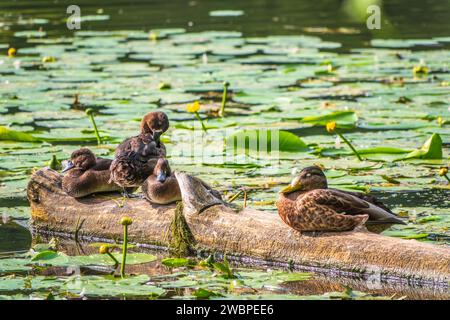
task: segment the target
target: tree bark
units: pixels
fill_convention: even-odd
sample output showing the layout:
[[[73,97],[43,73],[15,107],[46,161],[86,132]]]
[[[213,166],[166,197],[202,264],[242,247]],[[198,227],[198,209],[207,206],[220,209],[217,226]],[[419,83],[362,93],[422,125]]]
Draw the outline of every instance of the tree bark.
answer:
[[[421,282],[444,283],[450,281],[450,247],[434,245],[411,240],[405,240],[374,234],[362,229],[349,232],[302,234],[285,225],[277,215],[252,209],[247,209],[237,212],[216,199],[207,199],[201,208],[197,205],[212,195],[204,187],[195,185],[199,180],[190,180],[188,175],[177,173],[185,207],[184,217],[195,240],[195,250],[226,253],[230,256],[239,257],[241,261],[265,261],[281,266],[298,266],[302,268],[338,270],[342,272],[356,272],[382,280],[390,278],[405,278]],[[106,239],[120,241],[122,236],[121,217],[127,216],[133,219],[133,223],[129,228],[129,238],[130,242],[162,247],[169,247],[171,239],[170,226],[175,214],[175,205],[152,205],[144,199],[129,198],[122,206],[120,195],[95,195],[84,198],[76,199],[65,194],[61,188],[61,177],[59,173],[48,168],[43,168],[32,175],[27,192],[32,212],[32,222],[34,229],[74,236],[77,229],[80,239]]]

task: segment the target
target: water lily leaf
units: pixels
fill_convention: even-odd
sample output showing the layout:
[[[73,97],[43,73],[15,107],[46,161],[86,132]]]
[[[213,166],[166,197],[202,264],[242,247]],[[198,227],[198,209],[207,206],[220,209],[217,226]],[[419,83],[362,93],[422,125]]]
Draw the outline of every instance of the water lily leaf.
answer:
[[[226,146],[227,150],[237,150],[242,149],[247,151],[250,150],[262,152],[280,151],[287,152],[304,152],[309,151],[309,147],[296,135],[287,131],[267,130],[242,130],[226,138]]]
[[[306,123],[310,123],[315,125],[322,126],[331,121],[337,122],[337,127],[341,127],[345,125],[355,125],[358,120],[357,114],[353,111],[338,111],[330,114],[321,115],[317,116],[312,116],[304,117],[301,121]]]
[[[210,16],[217,17],[227,17],[240,16],[244,14],[244,11],[238,10],[217,10],[213,11],[210,11],[209,14]]]
[[[416,150],[412,151],[404,157],[396,159],[394,160],[397,161],[412,159],[442,159],[443,154],[442,149],[442,140],[439,134],[433,134],[424,144],[421,148]]]
[[[12,141],[33,142],[37,142],[42,141],[30,134],[10,129],[6,127],[0,126],[0,140]]]
[[[185,258],[164,258],[166,259],[162,259],[161,263],[166,266],[169,267],[173,268],[184,267],[192,266],[196,265],[196,262],[194,260]]]

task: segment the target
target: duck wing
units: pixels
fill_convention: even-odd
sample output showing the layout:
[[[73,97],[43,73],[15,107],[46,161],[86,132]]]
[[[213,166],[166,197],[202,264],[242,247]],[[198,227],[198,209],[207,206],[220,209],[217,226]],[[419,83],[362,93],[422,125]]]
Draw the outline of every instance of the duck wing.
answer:
[[[341,191],[342,192],[352,195],[377,206],[394,215],[395,215],[385,204],[375,197],[370,195],[359,192]]]
[[[369,219],[368,223],[381,223],[404,224],[406,223],[397,217],[383,204],[379,205],[381,202],[374,197],[365,195],[363,196],[357,193],[353,194],[353,193],[332,189],[320,189],[321,191],[316,198],[316,202],[319,204],[325,205],[340,213],[344,213],[348,215],[358,215],[365,214],[369,215]]]

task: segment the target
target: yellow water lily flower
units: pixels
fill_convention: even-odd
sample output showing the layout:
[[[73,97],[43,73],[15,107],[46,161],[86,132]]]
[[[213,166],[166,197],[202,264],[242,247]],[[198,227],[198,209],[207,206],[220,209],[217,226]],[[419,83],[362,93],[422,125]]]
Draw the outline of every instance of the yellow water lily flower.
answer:
[[[56,62],[56,58],[51,56],[46,56],[42,58],[42,62],[44,63],[47,63]]]
[[[150,40],[155,41],[156,41],[158,37],[156,33],[152,31],[149,36]]]
[[[191,113],[195,113],[199,111],[200,107],[200,103],[197,101],[195,101],[195,102],[187,104],[187,108],[186,106],[187,112]]]
[[[12,47],[8,49],[8,54],[7,52],[8,57],[15,57],[17,52],[18,51],[14,48]]]
[[[438,125],[441,126],[444,124],[444,119],[440,116],[438,116],[437,119]]]
[[[448,168],[446,167],[442,167],[441,169],[440,167],[439,174],[441,176],[445,176],[448,172]]]
[[[335,121],[331,121],[326,124],[326,128],[327,132],[332,133],[335,131],[337,125]]]
[[[415,66],[413,69],[413,74],[416,75],[425,75],[429,73],[429,68],[428,68],[425,66]]]

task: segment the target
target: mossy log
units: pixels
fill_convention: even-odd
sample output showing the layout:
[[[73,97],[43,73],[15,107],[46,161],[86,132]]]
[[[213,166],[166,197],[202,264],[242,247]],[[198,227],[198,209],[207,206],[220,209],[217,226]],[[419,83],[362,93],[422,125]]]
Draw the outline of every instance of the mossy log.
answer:
[[[211,192],[197,179],[183,173],[176,173],[182,193],[184,210],[183,214],[193,240],[191,244],[194,251],[204,251],[226,253],[230,256],[240,257],[242,261],[263,261],[282,266],[301,266],[314,269],[364,273],[371,275],[377,274],[381,279],[400,278],[422,282],[443,283],[450,281],[450,248],[416,241],[399,239],[375,234],[363,229],[347,232],[332,233],[302,234],[285,225],[277,215],[248,208],[238,212],[226,205]],[[129,240],[134,243],[146,244],[152,246],[169,247],[173,238],[172,228],[176,205],[152,205],[144,199],[136,198],[127,199],[122,205],[119,195],[95,195],[77,200],[65,194],[61,188],[61,177],[59,173],[48,168],[43,168],[32,175],[27,192],[31,206],[33,227],[37,230],[58,234],[75,235],[84,239],[107,239],[121,241],[122,227],[119,222],[122,216],[128,216],[133,219],[133,223],[129,228]]]

